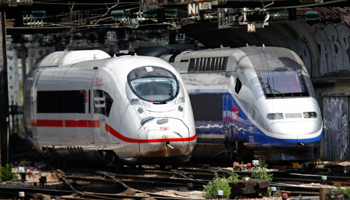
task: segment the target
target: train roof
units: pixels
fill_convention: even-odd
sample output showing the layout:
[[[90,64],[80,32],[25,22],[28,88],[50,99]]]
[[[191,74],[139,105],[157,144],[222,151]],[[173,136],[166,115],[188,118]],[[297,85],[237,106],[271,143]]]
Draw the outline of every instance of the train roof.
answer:
[[[40,64],[41,69],[40,74],[40,78],[37,86],[38,90],[47,90],[67,88],[74,89],[83,88],[87,85],[91,84],[91,77],[94,76],[93,70],[106,70],[114,76],[118,76],[121,81],[126,81],[127,74],[132,70],[139,67],[148,66],[157,66],[165,68],[174,73],[176,70],[167,62],[156,57],[142,56],[131,56],[131,55],[116,57],[111,57],[105,58],[107,54],[93,54],[97,51],[93,51],[87,52],[90,57],[86,55],[79,57],[78,53],[87,53],[86,51],[76,51],[75,53],[70,55],[63,52],[58,52],[48,55],[48,58],[44,58]],[[71,59],[67,59],[67,54]],[[51,63],[50,59],[54,59]]]
[[[94,65],[101,66],[105,63],[113,62],[117,61],[119,64],[128,66],[128,67],[141,65],[145,66],[146,65],[152,65],[157,64],[164,65],[165,61],[155,57],[145,56],[134,56],[128,55],[117,57],[112,57],[107,53],[101,50],[77,50],[75,51],[57,51],[50,54],[41,59],[36,65],[38,67],[76,67],[78,68],[84,66],[89,66]]]
[[[80,70],[81,72],[99,68],[105,68],[110,70],[111,72],[120,74],[121,73],[127,73],[135,68],[145,66],[160,66],[166,68],[171,71],[177,71],[170,65],[165,61],[161,59],[156,57],[132,55],[128,55],[116,57],[111,57],[103,51],[99,50],[79,50],[70,52],[62,51],[54,52],[43,58],[35,67],[44,68],[55,70],[55,74],[57,75],[57,70],[61,70],[66,71],[67,69],[72,70]],[[77,73],[76,76],[80,76]]]
[[[39,62],[38,61],[37,67],[60,67],[73,64],[80,62],[87,61],[104,59],[112,57],[107,53],[101,50],[80,50],[78,51],[60,51],[54,52],[50,54],[45,57]]]
[[[210,49],[195,51],[188,51],[181,53],[178,58],[177,56],[174,61],[181,62],[188,62],[187,72],[196,71],[204,72],[215,71],[236,71],[237,67],[245,67],[252,68],[263,71],[268,70],[278,70],[295,69],[305,68],[304,64],[298,56],[294,52],[289,49],[280,47],[265,47],[247,46],[249,47],[233,48],[226,48]],[[176,68],[181,66],[174,65]],[[218,60],[214,60],[218,58],[222,58]],[[179,70],[184,70],[183,68]]]
[[[291,69],[295,70],[299,69],[304,66],[304,65],[300,58],[292,51],[290,49],[278,47],[245,47],[239,49],[241,50],[245,53],[249,60],[256,70],[263,70],[261,71],[268,70],[282,70]]]

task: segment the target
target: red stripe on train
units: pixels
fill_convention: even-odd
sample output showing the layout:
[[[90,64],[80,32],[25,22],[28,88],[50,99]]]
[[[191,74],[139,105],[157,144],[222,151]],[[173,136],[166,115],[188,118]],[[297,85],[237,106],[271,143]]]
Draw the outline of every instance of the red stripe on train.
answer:
[[[97,120],[45,120],[32,120],[32,124],[33,126],[46,127],[64,127],[63,125],[63,121],[65,121],[65,127],[83,127],[81,128],[92,127],[96,128],[100,127],[100,122]],[[107,124],[106,125],[106,130],[114,136],[119,139],[125,142],[132,143],[149,143],[170,142],[177,142],[188,141],[192,141],[196,139],[196,133],[194,136],[187,138],[170,138],[148,139],[135,139],[126,137],[121,134],[115,130]]]
[[[32,123],[33,126],[38,126],[53,127],[63,127],[63,120],[33,120]]]
[[[168,142],[177,142],[188,141],[192,141],[196,139],[196,133],[194,136],[187,138],[169,138],[151,139],[135,139],[126,137],[121,134],[115,130],[107,124],[106,125],[106,130],[112,134],[112,135],[121,140],[125,142],[132,143],[151,143]]]
[[[93,127],[95,128],[100,127],[100,124],[98,120],[92,120],[94,121],[88,120],[65,120],[65,127]]]

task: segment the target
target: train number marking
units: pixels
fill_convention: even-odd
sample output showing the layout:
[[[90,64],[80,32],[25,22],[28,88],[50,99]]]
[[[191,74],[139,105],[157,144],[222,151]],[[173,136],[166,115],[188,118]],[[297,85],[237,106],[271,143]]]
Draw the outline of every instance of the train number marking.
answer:
[[[164,131],[169,130],[169,127],[167,126],[163,126],[165,127],[160,127],[160,131]]]

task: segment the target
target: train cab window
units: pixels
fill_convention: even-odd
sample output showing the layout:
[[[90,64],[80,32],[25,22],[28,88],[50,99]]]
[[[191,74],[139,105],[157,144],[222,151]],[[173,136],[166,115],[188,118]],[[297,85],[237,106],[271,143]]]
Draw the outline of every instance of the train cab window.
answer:
[[[308,94],[307,89],[299,72],[297,71],[291,71],[285,70],[287,71],[278,71],[260,72],[260,76],[262,87],[267,97],[293,97],[308,96]]]
[[[179,87],[178,82],[174,74],[167,70],[163,68],[157,67],[141,67],[136,69],[135,69],[129,73],[128,78],[128,82],[130,87],[134,93],[136,95],[143,100],[152,102],[157,103],[164,103],[173,99],[176,97],[179,91]]]
[[[242,83],[238,77],[237,79],[235,89],[236,93],[238,94],[240,91],[242,87]]]

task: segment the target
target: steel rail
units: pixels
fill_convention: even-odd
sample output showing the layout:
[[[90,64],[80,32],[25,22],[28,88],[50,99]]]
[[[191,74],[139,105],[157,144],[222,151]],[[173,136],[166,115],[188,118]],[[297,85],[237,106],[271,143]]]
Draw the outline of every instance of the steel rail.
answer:
[[[190,178],[186,176],[185,175],[186,178],[167,177],[153,177],[141,175],[122,174],[118,174],[109,172],[104,172],[106,173],[113,176],[114,177],[129,179],[138,180],[142,180],[147,179],[145,180],[151,183],[152,181],[155,185],[158,181],[161,184],[173,185],[174,186],[177,184],[181,184],[186,186],[189,183],[198,184],[202,185],[207,183],[211,180],[196,179]],[[164,181],[168,180],[171,182],[166,182]]]
[[[110,178],[117,183],[121,184],[122,185],[127,189],[131,189],[141,193],[145,193],[153,196],[156,196],[158,200],[160,196],[161,197],[168,199],[187,199],[185,198],[178,198],[170,196],[165,195],[161,195],[153,193],[147,192],[141,190],[135,189],[126,185],[126,184],[120,181],[113,176],[106,172],[99,171],[96,173],[101,174],[102,174]],[[131,197],[130,195],[127,197]]]

